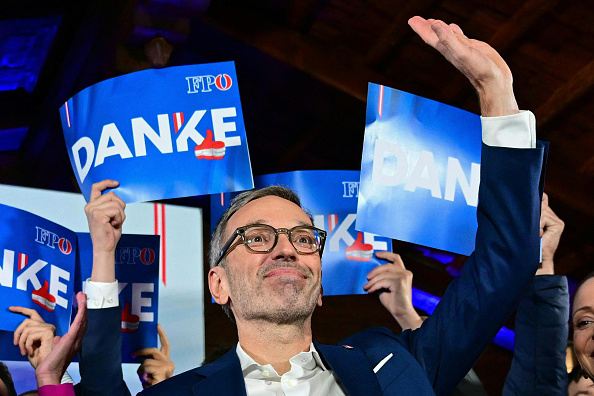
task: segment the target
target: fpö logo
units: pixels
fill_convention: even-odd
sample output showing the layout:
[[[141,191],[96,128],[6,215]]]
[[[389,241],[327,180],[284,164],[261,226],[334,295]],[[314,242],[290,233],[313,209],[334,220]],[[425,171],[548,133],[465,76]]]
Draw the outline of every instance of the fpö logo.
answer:
[[[138,264],[151,265],[155,261],[156,255],[154,250],[150,248],[126,247],[117,247],[116,250],[116,264]]]
[[[196,93],[204,93],[211,92],[215,89],[222,91],[226,91],[230,89],[233,84],[232,80],[230,76],[226,74],[220,74],[216,76],[210,75],[195,76],[191,77],[185,77],[188,85],[188,89],[187,93],[191,94]]]
[[[53,249],[59,249],[63,254],[68,255],[72,252],[72,244],[68,239],[61,237],[54,233],[48,230],[44,229],[40,227],[36,227],[36,237],[35,242],[40,244],[45,245]]]

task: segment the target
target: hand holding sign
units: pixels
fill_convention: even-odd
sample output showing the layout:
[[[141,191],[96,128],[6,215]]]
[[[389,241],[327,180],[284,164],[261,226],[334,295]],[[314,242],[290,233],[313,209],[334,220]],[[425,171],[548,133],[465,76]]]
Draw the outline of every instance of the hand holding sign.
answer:
[[[403,329],[417,328],[421,325],[422,321],[420,317],[416,312],[412,303],[412,272],[406,269],[402,260],[398,254],[385,251],[380,251],[375,254],[380,259],[386,260],[389,262],[373,269],[367,276],[370,281],[363,286],[368,293],[380,291],[379,297],[381,302],[384,306],[398,322]]]
[[[27,355],[30,363],[35,369],[47,356],[51,351],[56,329],[54,325],[45,322],[37,312],[33,309],[16,306],[10,306],[9,311],[16,313],[20,313],[30,318],[24,320],[14,332],[14,345],[18,345],[22,356]]]
[[[80,291],[76,296],[78,307],[78,312],[67,333],[63,337],[58,336],[54,337],[53,342],[52,350],[44,360],[39,365],[36,370],[36,375],[38,387],[46,385],[59,385],[62,377],[68,366],[80,348],[82,343],[82,339],[87,327],[86,296]]]
[[[513,78],[510,70],[506,63],[497,52],[488,44],[481,41],[467,38],[457,24],[448,25],[441,20],[425,19],[416,15],[408,21],[412,29],[429,45],[437,50],[453,65],[467,77],[479,95],[481,106],[481,115],[486,116],[498,116],[519,113],[518,107],[513,93],[512,84]]]
[[[133,353],[133,356],[138,357],[150,357],[145,359],[137,371],[144,388],[151,386],[171,377],[174,371],[175,365],[170,359],[170,345],[162,326],[159,324],[157,328],[161,345],[161,349],[153,348],[144,348]]]
[[[540,267],[535,274],[540,275],[554,275],[554,264],[553,260],[555,252],[557,249],[564,227],[564,222],[553,212],[548,203],[548,198],[547,194],[543,194],[541,207],[540,230],[540,235],[542,239],[542,262]]]
[[[91,191],[90,200],[85,207],[85,211],[93,244],[93,268],[91,278],[94,281],[105,282],[115,282],[115,251],[117,244],[121,237],[122,233],[122,227],[126,217],[125,212],[126,204],[113,191],[102,195],[103,191],[109,188],[114,188],[119,186],[119,182],[110,179],[93,184]]]

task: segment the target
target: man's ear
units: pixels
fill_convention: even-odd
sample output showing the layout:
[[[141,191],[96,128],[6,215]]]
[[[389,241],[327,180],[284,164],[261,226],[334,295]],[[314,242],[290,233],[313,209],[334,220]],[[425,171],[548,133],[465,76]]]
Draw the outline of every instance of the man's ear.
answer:
[[[320,292],[317,303],[318,306],[322,306],[323,287],[324,286],[320,285]]]
[[[218,304],[223,305],[227,304],[229,300],[228,285],[225,269],[220,266],[216,266],[210,269],[208,275],[208,282],[210,291],[213,298]]]

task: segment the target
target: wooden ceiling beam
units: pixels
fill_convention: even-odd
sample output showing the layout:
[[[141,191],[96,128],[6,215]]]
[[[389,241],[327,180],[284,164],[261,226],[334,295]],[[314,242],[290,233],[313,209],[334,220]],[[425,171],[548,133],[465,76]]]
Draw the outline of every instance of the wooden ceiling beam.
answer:
[[[488,43],[492,46],[500,53],[504,53],[508,51],[511,46],[539,21],[542,16],[554,8],[560,0],[528,0],[490,37]]]
[[[369,69],[363,63],[363,58],[351,53],[342,55],[336,52],[332,53],[322,46],[318,46],[301,33],[290,29],[277,29],[251,34],[229,25],[223,25],[214,20],[207,18],[203,18],[203,22],[207,23],[240,41],[245,43],[283,62],[307,73],[319,80],[344,92],[364,102],[367,98],[367,85],[369,81],[380,83],[386,82],[384,76]]]
[[[555,117],[562,112],[569,106],[588,92],[594,85],[594,60],[592,60],[575,74],[564,84],[560,87],[540,106],[535,111],[535,115],[538,121],[539,127],[543,127],[551,121]]]
[[[430,9],[438,1],[434,0],[418,0],[405,2],[405,4],[400,10],[397,15],[387,28],[383,31],[378,39],[367,53],[365,57],[365,64],[371,68],[375,68],[389,56],[403,41],[411,31],[408,25],[408,19],[415,15],[426,15]]]

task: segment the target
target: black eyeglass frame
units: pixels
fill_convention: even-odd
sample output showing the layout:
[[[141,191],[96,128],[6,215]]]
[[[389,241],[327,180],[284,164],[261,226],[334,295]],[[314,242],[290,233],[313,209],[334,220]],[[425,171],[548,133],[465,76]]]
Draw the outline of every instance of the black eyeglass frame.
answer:
[[[240,227],[238,227],[223,246],[221,249],[216,265],[218,265],[228,252],[229,249],[237,237],[237,236],[241,236],[243,243],[250,252],[262,254],[268,253],[274,249],[278,242],[279,233],[284,233],[288,236],[289,241],[298,254],[314,254],[319,252],[321,258],[323,251],[327,235],[326,231],[320,229],[313,226],[301,225],[295,226],[290,229],[284,228],[279,228],[277,229],[269,225],[256,223]],[[245,231],[254,227],[267,227],[275,231],[275,239],[272,248],[261,251],[253,250],[247,243],[245,236]],[[302,252],[292,243],[291,234],[295,229],[305,229],[315,230],[320,235],[320,245],[314,252]]]

